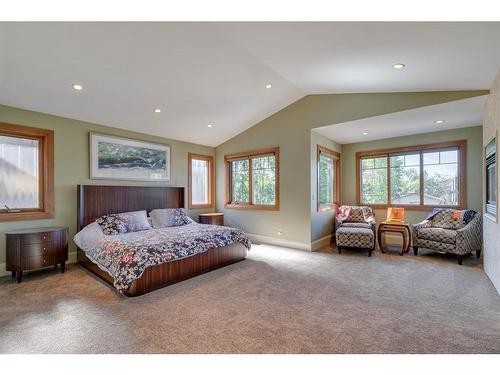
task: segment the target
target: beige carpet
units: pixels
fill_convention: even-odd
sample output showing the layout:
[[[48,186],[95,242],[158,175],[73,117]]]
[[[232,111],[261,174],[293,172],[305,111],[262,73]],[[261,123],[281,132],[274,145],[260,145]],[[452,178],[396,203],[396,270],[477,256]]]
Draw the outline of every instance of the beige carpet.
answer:
[[[331,252],[314,253],[262,245],[254,247],[245,261],[136,298],[127,298],[118,294],[109,286],[76,265],[70,265],[65,275],[54,271],[30,273],[19,286],[7,277],[0,280],[0,353],[479,353],[500,352],[500,299],[475,257],[465,258],[463,266],[458,266],[454,258],[422,252],[422,256],[375,253],[371,259],[366,254],[346,251],[342,256]]]

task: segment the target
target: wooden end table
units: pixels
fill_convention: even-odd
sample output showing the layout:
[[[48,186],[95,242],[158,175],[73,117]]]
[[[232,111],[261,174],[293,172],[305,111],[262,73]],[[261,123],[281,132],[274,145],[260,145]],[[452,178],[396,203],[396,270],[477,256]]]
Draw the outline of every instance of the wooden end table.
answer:
[[[401,234],[403,239],[403,245],[400,252],[401,256],[409,251],[411,243],[411,229],[409,224],[404,222],[386,221],[380,223],[378,229],[378,241],[379,247],[381,252],[384,253],[383,235],[385,232],[397,233]]]
[[[207,213],[203,214],[199,214],[199,223],[204,224],[216,225],[223,226],[224,224],[224,214],[222,213]]]

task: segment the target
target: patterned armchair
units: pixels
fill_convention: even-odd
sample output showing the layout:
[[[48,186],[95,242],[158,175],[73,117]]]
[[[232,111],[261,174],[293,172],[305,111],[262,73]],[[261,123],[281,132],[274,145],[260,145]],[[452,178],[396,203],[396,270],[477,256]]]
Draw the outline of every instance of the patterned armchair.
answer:
[[[455,210],[451,209],[444,209],[436,213],[430,220],[425,220],[418,224],[412,225],[412,233],[414,254],[417,255],[419,248],[424,248],[443,253],[449,253],[457,255],[458,263],[461,266],[464,255],[476,251],[477,258],[480,258],[482,246],[482,215],[476,212],[468,211],[471,216],[466,221],[461,218],[458,220],[453,217]]]
[[[352,248],[367,249],[369,257],[375,248],[375,214],[372,208],[364,206],[340,206],[335,219],[332,238],[335,240],[339,254],[342,248]]]

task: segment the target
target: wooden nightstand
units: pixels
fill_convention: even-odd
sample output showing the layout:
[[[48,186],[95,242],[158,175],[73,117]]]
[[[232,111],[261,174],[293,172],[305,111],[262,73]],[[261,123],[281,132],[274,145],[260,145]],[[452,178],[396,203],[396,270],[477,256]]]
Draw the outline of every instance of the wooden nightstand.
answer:
[[[52,266],[56,268],[59,263],[61,266],[61,272],[65,273],[65,263],[68,259],[68,228],[64,227],[52,227],[48,228],[28,229],[25,230],[10,231],[6,233],[7,246],[6,253],[6,270],[12,272],[12,276],[16,277],[19,284],[22,280],[22,274],[24,270],[30,270]]]
[[[200,214],[199,217],[199,223],[204,224],[218,225],[223,226],[224,224],[224,214],[222,213],[209,213],[205,214]]]

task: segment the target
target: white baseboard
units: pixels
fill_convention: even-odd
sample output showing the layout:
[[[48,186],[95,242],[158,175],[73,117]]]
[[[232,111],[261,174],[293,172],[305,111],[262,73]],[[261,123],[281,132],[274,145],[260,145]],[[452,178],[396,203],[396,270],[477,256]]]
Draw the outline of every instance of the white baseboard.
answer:
[[[311,247],[311,249],[312,251],[316,251],[325,247],[329,246],[331,241],[331,235],[327,235],[327,236],[321,238],[317,240],[312,242]]]
[[[10,271],[6,271],[6,263],[0,263],[0,277],[8,276],[12,275]],[[77,261],[77,253],[75,252],[70,252],[68,255],[68,259],[67,263],[76,263]]]
[[[291,241],[283,238],[278,238],[259,235],[253,234],[247,234],[251,241],[257,244],[261,243],[273,245],[277,246],[288,247],[301,250],[311,251],[311,244],[303,243],[295,241]]]

